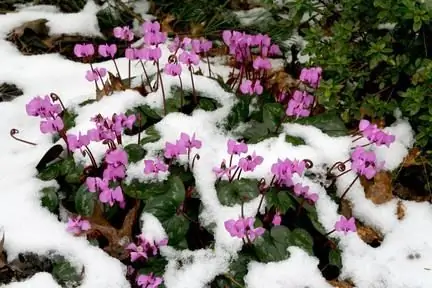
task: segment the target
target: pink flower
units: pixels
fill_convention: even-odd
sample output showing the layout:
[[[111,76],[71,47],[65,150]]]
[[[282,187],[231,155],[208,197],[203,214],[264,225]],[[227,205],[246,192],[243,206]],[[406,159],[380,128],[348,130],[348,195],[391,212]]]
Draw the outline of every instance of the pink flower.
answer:
[[[85,78],[90,82],[97,80],[99,77],[98,73],[94,70],[88,70],[86,73]]]
[[[384,161],[377,164],[376,154],[372,151],[366,151],[362,146],[357,146],[351,155],[351,159],[352,163],[351,166],[352,170],[359,174],[364,176],[368,179],[372,179],[376,174],[376,173],[382,169],[384,165]]]
[[[164,72],[169,75],[173,76],[177,76],[181,74],[182,70],[181,65],[180,65],[176,63],[167,63],[165,66]]]
[[[67,227],[67,231],[74,234],[74,235],[78,235],[82,233],[84,231],[88,231],[91,227],[89,221],[81,219],[81,216],[78,215],[76,218],[69,218],[68,220]]]
[[[125,201],[124,199],[123,192],[120,186],[118,186],[114,188],[115,189],[110,188],[103,190],[99,195],[99,200],[103,203],[107,203],[110,205],[108,206],[113,206],[115,202],[117,202],[122,206],[123,206]]]
[[[277,226],[281,225],[282,219],[279,213],[276,213],[273,218],[272,223],[275,226]]]
[[[234,165],[230,167],[228,167],[227,168],[225,158],[222,162],[220,167],[216,167],[211,170],[216,174],[217,179],[219,179],[226,175],[228,179],[229,178],[231,177],[231,171],[237,168],[237,165]]]
[[[352,217],[348,219],[346,217],[342,216],[341,216],[339,221],[336,222],[334,227],[336,231],[340,232],[344,232],[345,236],[348,232],[355,232],[357,231],[354,217]]]
[[[99,54],[103,57],[109,57],[114,58],[115,55],[117,51],[117,46],[114,44],[108,45],[110,44],[101,44],[103,45],[99,45],[98,50]]]
[[[61,106],[58,104],[54,104],[51,102],[51,98],[47,95],[46,94],[43,98],[39,96],[34,97],[27,105],[26,103],[26,111],[29,116],[32,116],[44,118],[51,118],[53,114],[54,115],[55,115],[59,114],[62,110]]]
[[[93,44],[76,44],[74,47],[74,52],[75,56],[79,58],[88,57],[93,56],[95,52]]]
[[[145,168],[144,167],[144,172],[145,174],[149,174],[154,173],[152,174],[157,174],[160,172],[165,172],[168,170],[168,166],[159,159],[156,159],[156,161],[152,160],[144,160]]]
[[[86,185],[89,191],[90,192],[94,193],[95,192],[102,191],[108,189],[109,181],[106,179],[102,179],[98,177],[87,177],[86,180]]]
[[[156,61],[160,59],[162,54],[161,53],[161,49],[158,47],[151,48],[149,47],[145,47],[138,50],[136,50],[136,57],[143,60],[152,61]]]
[[[187,66],[195,65],[195,66],[199,64],[199,63],[200,58],[199,57],[196,53],[184,51],[179,55],[179,61],[184,64],[189,65]]]
[[[179,142],[181,142],[183,146],[190,150],[193,148],[201,149],[202,143],[201,141],[196,139],[195,137],[195,133],[194,133],[191,138],[188,134],[182,132],[180,136],[180,138]]]
[[[239,155],[243,153],[247,153],[248,149],[248,145],[242,142],[238,142],[234,140],[230,139],[227,143],[227,150],[228,154],[233,155]]]
[[[278,162],[273,164],[271,168],[271,172],[275,175],[276,184],[287,187],[290,187],[294,185],[292,179],[292,178],[295,173],[302,175],[305,169],[305,165],[304,161],[298,161],[296,160],[292,161],[288,159],[282,160],[278,158]]]
[[[248,237],[250,241],[252,241],[263,234],[266,230],[264,228],[260,227],[254,229],[254,217],[242,218],[241,217],[237,220],[233,220],[233,219],[225,221],[224,224],[225,228],[229,233],[232,237],[236,237],[241,238]]]
[[[108,151],[105,158],[106,163],[114,167],[125,166],[126,166],[128,162],[127,163],[128,156],[126,152],[121,148],[116,148],[116,149]]]
[[[151,273],[147,275],[142,275],[138,276],[136,281],[137,285],[143,288],[156,288],[163,282],[163,278],[159,277],[153,276],[153,273]]]
[[[176,144],[175,144],[168,142],[165,143],[165,147],[164,154],[165,158],[166,158],[170,159],[178,157],[179,155],[186,154],[187,152],[187,150],[183,142],[177,141]]]
[[[267,70],[271,69],[272,66],[269,59],[258,56],[253,62],[253,68],[256,70]]]
[[[48,133],[55,133],[60,131],[64,128],[64,124],[62,118],[58,116],[53,119],[47,119],[43,121],[40,122],[40,131],[45,134]]]
[[[240,86],[240,90],[243,94],[247,94],[251,95],[255,94],[260,95],[263,93],[263,88],[260,82],[260,80],[256,80],[253,82],[250,80],[244,80]]]
[[[143,33],[155,33],[160,32],[160,27],[161,29],[160,23],[157,21],[151,22],[153,21],[147,20],[141,26]]]
[[[78,136],[77,136],[73,134],[68,134],[67,137],[66,135],[69,148],[70,151],[74,151],[81,148],[81,147],[86,146],[90,144],[90,140],[88,136],[86,134],[82,135],[80,131]]]
[[[302,92],[298,90],[297,90],[293,93],[293,97],[289,100],[287,109],[286,110],[286,115],[289,116],[302,117],[306,117],[310,115],[310,109],[314,99],[312,95],[309,94],[305,91]]]
[[[255,150],[252,155],[248,155],[247,157],[243,158],[240,159],[238,165],[244,172],[250,171],[254,171],[255,168],[263,162],[263,157],[259,156],[256,156]]]
[[[299,79],[304,82],[308,83],[312,88],[317,88],[319,85],[321,79],[322,69],[321,67],[313,67],[309,69],[305,68],[302,69]]]
[[[386,133],[377,127],[377,125],[375,124],[370,123],[368,120],[362,119],[359,124],[359,130],[362,134],[365,137],[370,141],[378,146],[382,145],[386,145],[388,148],[395,140],[395,136]]]
[[[126,48],[125,51],[125,57],[129,60],[134,60],[138,58],[137,54],[137,50],[133,48]]]
[[[128,26],[123,26],[125,27],[115,27],[113,30],[113,34],[116,38],[127,41],[132,41],[134,37],[134,35],[133,33]]]

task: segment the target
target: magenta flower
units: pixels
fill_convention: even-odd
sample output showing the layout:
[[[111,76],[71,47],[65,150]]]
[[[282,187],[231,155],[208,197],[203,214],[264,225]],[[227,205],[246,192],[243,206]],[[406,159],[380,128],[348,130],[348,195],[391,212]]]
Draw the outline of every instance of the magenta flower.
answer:
[[[376,154],[372,151],[366,151],[362,146],[357,146],[351,155],[352,166],[351,164],[352,170],[359,174],[364,176],[368,179],[372,179],[376,174],[376,173],[382,169],[384,165],[384,161],[377,163]]]
[[[40,122],[40,131],[45,134],[48,133],[53,133],[61,131],[64,127],[64,125],[63,121],[61,117],[58,116],[53,119],[47,119],[43,121]]]
[[[157,21],[151,22],[153,21],[147,20],[141,26],[143,33],[153,33],[160,32],[160,27],[161,29],[160,23]]]
[[[196,140],[195,135],[195,133],[194,133],[191,138],[188,134],[182,132],[180,136],[180,140],[179,140],[182,144],[185,147],[190,150],[193,148],[201,149],[202,143],[200,140]]]
[[[101,44],[103,45],[99,45],[98,50],[99,54],[103,57],[109,57],[114,58],[115,55],[117,51],[117,46],[114,44]]]
[[[97,72],[94,70],[87,70],[86,73],[85,78],[90,82],[96,81],[99,77]]]
[[[271,43],[271,39],[268,35],[264,34],[257,34],[252,37],[252,42],[254,46],[264,46],[269,47]]]
[[[162,54],[161,49],[158,47],[151,48],[149,47],[145,47],[136,51],[136,57],[143,60],[152,61],[157,61],[161,58]]]
[[[250,80],[244,80],[240,86],[240,90],[243,94],[247,94],[251,95],[255,94],[260,95],[263,93],[263,87],[260,82],[260,80],[256,80],[253,82]]]
[[[312,95],[309,94],[305,91],[302,92],[298,90],[297,90],[293,93],[293,97],[289,100],[287,109],[286,110],[286,115],[289,116],[302,117],[306,117],[310,115],[310,109],[314,99]]]
[[[159,159],[156,159],[156,161],[152,160],[144,160],[144,166],[145,164],[144,172],[145,174],[149,174],[154,173],[152,174],[157,174],[160,172],[165,172],[168,170],[168,166]]]
[[[113,118],[113,126],[112,128],[114,132],[118,135],[120,135],[125,128],[132,129],[135,122],[137,118],[134,114],[127,116],[123,113],[119,113],[121,114],[114,114],[112,118]]]
[[[26,111],[29,116],[32,116],[44,118],[50,118],[54,115],[61,113],[62,109],[60,105],[59,104],[55,104],[51,102],[51,98],[47,95],[46,94],[43,98],[39,96],[34,97],[27,105],[26,103]]]
[[[172,42],[168,45],[168,48],[171,53],[175,53],[180,47],[181,43],[179,38],[177,35]]]
[[[344,216],[341,216],[339,221],[336,222],[334,228],[336,231],[340,232],[344,232],[345,236],[348,232],[355,232],[357,231],[354,217],[352,217],[348,219]]]
[[[163,282],[163,278],[154,276],[153,273],[151,273],[147,275],[141,275],[137,277],[136,281],[137,285],[143,288],[156,288]]]
[[[184,64],[189,65],[187,66],[195,65],[195,66],[199,64],[199,63],[200,58],[199,57],[196,53],[184,51],[179,55],[179,61]]]
[[[165,143],[165,147],[164,154],[165,158],[170,159],[172,159],[178,157],[179,155],[186,154],[187,152],[187,150],[183,142],[181,142],[177,141],[176,144],[175,144],[168,142]]]
[[[271,69],[272,66],[269,59],[258,56],[253,62],[253,68],[256,70],[267,70]]]
[[[120,180],[125,178],[126,176],[126,168],[123,166],[117,166],[117,167],[110,165],[109,164],[103,172],[103,178],[109,180]]]
[[[253,228],[255,219],[253,217],[243,218],[240,217],[238,220],[233,220],[233,219],[225,221],[224,224],[225,228],[229,233],[232,237],[236,237],[241,238],[248,237],[249,240],[252,241],[263,234],[265,231],[265,229],[261,227]]]
[[[247,153],[248,149],[248,147],[246,143],[240,142],[234,141],[236,140],[229,139],[227,143],[227,150],[228,154],[233,155],[239,155],[243,153]]]
[[[90,230],[91,226],[89,222],[89,221],[81,219],[81,217],[79,214],[77,217],[68,219],[67,228],[66,230],[69,232],[75,234],[73,235],[78,235],[82,233],[83,231],[87,231]]]
[[[382,145],[386,145],[388,148],[395,140],[395,136],[386,133],[377,127],[377,125],[375,124],[370,123],[368,120],[362,119],[359,124],[359,130],[362,134],[365,137],[370,141],[378,146]]]
[[[169,75],[173,76],[177,76],[181,74],[182,70],[181,65],[180,65],[176,63],[167,63],[165,66],[164,72]]]
[[[137,50],[133,48],[126,48],[125,51],[125,57],[129,60],[134,60],[138,58],[137,54]]]
[[[200,40],[200,52],[202,52],[206,53],[211,50],[211,49],[213,45],[212,41],[202,38]]]
[[[240,159],[238,165],[244,172],[250,171],[254,171],[256,167],[262,163],[263,161],[263,157],[259,156],[256,155],[255,150],[252,155],[247,155],[249,156]]]
[[[125,248],[130,251],[130,256],[131,262],[134,262],[141,259],[146,259],[148,258],[147,251],[146,251],[144,246],[142,245],[141,244],[137,245],[135,243],[131,243]]]
[[[272,224],[275,226],[277,226],[281,225],[282,219],[280,213],[276,213],[273,218],[272,220]]]
[[[99,194],[99,198],[100,202],[105,203],[107,203],[112,207],[116,201],[119,203],[121,207],[124,206],[125,202],[123,192],[120,186],[118,186],[114,188],[109,188],[104,190]]]
[[[300,161],[296,160],[292,161],[288,159],[282,160],[278,158],[278,162],[273,164],[271,168],[271,172],[275,175],[275,184],[282,185],[280,186],[290,187],[294,185],[292,178],[295,173],[302,175],[305,169],[305,165],[304,161]]]
[[[321,67],[314,67],[307,69],[308,68],[303,68],[300,75],[299,79],[304,82],[308,83],[312,88],[317,88],[319,85],[321,79],[322,69]]]
[[[123,26],[125,27],[115,27],[113,30],[113,34],[116,38],[127,41],[132,41],[134,37],[134,35],[133,33],[128,26]]]
[[[234,165],[230,167],[228,167],[227,168],[225,158],[222,162],[220,167],[216,167],[211,170],[216,174],[217,179],[219,179],[223,177],[225,174],[229,179],[231,176],[231,171],[232,171],[237,168],[237,165]]]
[[[89,191],[93,193],[105,190],[109,188],[109,184],[107,179],[102,179],[98,177],[87,177],[86,180],[86,185]]]
[[[88,57],[93,56],[95,52],[93,44],[76,44],[74,47],[74,52],[75,56],[79,58]]]
[[[88,135],[86,134],[82,135],[80,131],[78,136],[77,136],[73,134],[69,134],[65,137],[67,137],[68,146],[70,151],[74,151],[81,148],[81,147],[86,146],[90,144],[90,139]]]
[[[127,165],[127,161],[128,157],[127,153],[122,149],[120,148],[116,148],[116,149],[108,151],[105,158],[106,163],[114,167],[125,166]]]
[[[303,186],[302,184],[298,183],[294,185],[294,189],[293,190],[294,194],[298,197],[302,197],[309,202],[313,204],[314,203],[318,200],[319,197],[317,193],[311,193],[309,190],[309,186]]]

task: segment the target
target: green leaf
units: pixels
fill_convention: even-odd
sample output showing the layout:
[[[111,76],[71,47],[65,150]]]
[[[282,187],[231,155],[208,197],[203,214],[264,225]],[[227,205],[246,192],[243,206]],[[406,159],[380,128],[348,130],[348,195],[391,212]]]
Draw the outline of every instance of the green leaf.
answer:
[[[216,110],[217,106],[213,99],[202,97],[200,97],[199,104],[198,106],[203,110],[208,111],[212,111]]]
[[[285,140],[285,141],[294,145],[295,146],[304,145],[305,143],[303,139],[298,137],[295,137],[290,135],[286,135]]]
[[[54,213],[57,210],[59,203],[57,192],[58,189],[55,187],[46,187],[41,190],[42,195],[41,200],[42,206],[47,208],[50,212]]]
[[[140,144],[143,145],[147,143],[151,143],[160,140],[161,137],[159,133],[154,126],[151,126],[145,130],[145,136],[140,140]]]
[[[340,117],[335,113],[324,113],[315,116],[300,118],[294,121],[296,123],[306,125],[311,125],[321,130],[325,133],[332,137],[337,136],[345,136],[349,133]]]
[[[64,130],[66,131],[70,129],[75,126],[75,119],[77,116],[78,115],[69,110],[65,110],[62,116],[62,118],[64,125]]]
[[[265,263],[284,260],[289,256],[289,252],[286,250],[289,246],[290,237],[291,231],[287,227],[283,226],[275,226],[269,231],[271,232],[266,231],[263,235],[254,241],[254,248],[257,255],[260,260]]]
[[[248,118],[249,114],[249,109],[250,101],[251,101],[249,97],[240,97],[237,102],[232,108],[230,113],[227,118],[227,122],[228,128],[229,129],[233,128],[242,122],[246,122]]]
[[[60,176],[61,174],[61,165],[57,163],[54,163],[48,166],[37,175],[38,178],[44,181],[48,181],[53,180]]]
[[[282,105],[278,103],[265,103],[263,107],[263,122],[267,128],[272,129],[270,130],[274,131],[281,121],[281,120],[284,115],[284,110]]]
[[[285,213],[288,209],[292,208],[295,208],[295,204],[289,195],[287,191],[278,191],[275,189],[270,189],[265,195],[266,202],[270,207],[274,206],[278,212]]]
[[[239,254],[238,258],[231,263],[229,267],[229,272],[228,272],[235,281],[243,285],[244,285],[244,278],[246,275],[248,271],[248,266],[249,262],[253,259],[250,256],[242,254]]]
[[[62,175],[67,175],[70,173],[74,172],[76,165],[73,157],[71,156],[63,160],[60,166],[61,171]]]
[[[251,144],[255,144],[265,139],[270,135],[271,135],[272,130],[271,132],[268,127],[264,124],[253,120],[249,122],[248,121],[249,127],[245,129],[242,133],[243,137],[248,140],[247,142]]]
[[[150,118],[151,118],[158,121],[162,119],[160,115],[154,110],[147,105],[143,105],[138,107],[144,114]]]
[[[96,197],[96,193],[93,193],[89,192],[86,184],[84,184],[80,186],[75,195],[75,208],[78,214],[89,217],[93,214],[95,203]]]
[[[296,228],[291,232],[290,239],[290,245],[294,245],[300,247],[311,255],[313,255],[313,249],[312,251],[313,245],[313,239],[309,233],[305,230],[300,228]]]
[[[168,263],[168,262],[165,258],[161,257],[149,257],[151,258],[147,259],[143,268],[139,269],[139,274],[147,275],[151,273],[152,273],[156,276],[160,277],[164,275],[165,271],[165,268]]]
[[[146,153],[146,152],[142,146],[139,144],[133,143],[125,146],[124,149],[128,155],[128,161],[131,163],[135,163],[141,160],[145,157]]]
[[[236,180],[232,182],[225,181],[221,181],[217,184],[216,188],[218,197],[222,205],[231,206],[245,202],[257,197],[259,195],[258,182],[256,179],[239,179],[241,180]]]
[[[56,261],[53,262],[53,266],[52,271],[51,273],[53,277],[58,283],[64,287],[65,287],[67,283],[67,287],[78,287],[82,279],[81,275],[76,270],[69,262],[62,257],[57,257]]]
[[[84,101],[79,104],[77,104],[81,107],[91,104],[97,101],[96,99],[88,99]]]
[[[147,200],[153,197],[162,195],[170,188],[166,182],[158,182],[140,183],[137,179],[133,179],[129,184],[123,184],[123,192],[130,197],[136,199]]]
[[[329,253],[329,264],[332,265],[337,266],[339,268],[343,267],[342,266],[341,251],[337,249],[332,249]]]

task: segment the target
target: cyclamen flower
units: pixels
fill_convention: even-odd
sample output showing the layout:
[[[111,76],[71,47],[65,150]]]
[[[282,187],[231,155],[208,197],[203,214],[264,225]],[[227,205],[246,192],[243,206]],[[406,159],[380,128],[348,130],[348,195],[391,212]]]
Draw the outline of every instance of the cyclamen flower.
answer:
[[[242,142],[238,142],[234,140],[230,139],[227,143],[227,150],[228,154],[233,155],[239,155],[243,153],[247,153],[248,149],[248,145]]]
[[[302,197],[306,200],[312,203],[315,203],[318,199],[318,194],[314,193],[310,193],[309,188],[309,186],[303,186],[302,184],[298,183],[294,185],[294,189],[293,190],[294,194],[298,197]]]
[[[336,231],[340,232],[344,232],[345,236],[348,232],[355,232],[357,231],[355,223],[355,219],[356,218],[352,217],[348,219],[344,216],[341,216],[339,221],[336,222],[334,227]]]
[[[230,233],[231,237],[235,237],[242,238],[248,237],[249,240],[252,241],[263,234],[265,231],[265,229],[261,227],[253,228],[254,224],[254,219],[253,217],[249,217],[247,218],[240,218],[237,220],[233,220],[233,219],[225,221],[224,223],[225,229]]]
[[[300,80],[307,83],[313,88],[317,88],[319,85],[321,79],[322,69],[321,67],[314,67],[307,69],[308,68],[303,68],[299,77]]]
[[[198,65],[199,63],[200,58],[199,57],[196,53],[192,52],[183,51],[179,56],[179,60],[180,62],[189,66],[194,65]]]
[[[146,47],[136,51],[136,56],[137,58],[149,61],[156,61],[160,59],[162,55],[161,49],[158,47],[151,48],[147,47]]]
[[[101,44],[103,45],[99,45],[98,50],[99,54],[103,57],[109,57],[114,58],[115,55],[117,51],[117,46],[114,44]]]
[[[95,52],[93,44],[76,44],[74,47],[74,52],[75,56],[79,58],[88,57],[93,56]]]
[[[134,36],[133,32],[132,32],[128,26],[123,26],[125,27],[116,27],[113,29],[113,33],[114,37],[115,37],[122,40],[131,41],[133,40]]]
[[[159,159],[156,159],[156,161],[152,160],[144,160],[144,166],[145,164],[144,173],[146,174],[150,174],[152,173],[157,174],[160,172],[165,172],[168,170],[168,166]]]
[[[132,129],[135,122],[137,118],[136,117],[134,114],[127,116],[123,113],[119,113],[121,114],[114,114],[112,118],[113,118],[114,125],[115,129],[114,127],[115,132],[119,135],[121,134],[123,129],[125,128]]]
[[[352,163],[351,166],[352,170],[359,174],[364,176],[368,179],[372,179],[376,174],[376,173],[382,169],[384,165],[384,161],[377,163],[376,154],[372,151],[366,151],[362,146],[357,146],[351,155],[351,159]]]
[[[108,151],[106,155],[105,160],[108,164],[114,167],[125,166],[127,165],[127,161],[128,157],[127,153],[122,149],[120,148],[119,148],[112,150]]]
[[[177,76],[181,74],[182,70],[181,65],[180,65],[176,63],[167,63],[165,66],[164,72],[169,75],[173,76]]]
[[[385,133],[385,132],[378,128],[376,124],[371,124],[369,120],[362,119],[359,124],[359,129],[363,136],[367,138],[370,141],[374,143],[378,146],[382,145],[386,145],[388,148],[395,140],[395,136],[390,134]]]
[[[163,282],[163,278],[154,276],[153,273],[151,273],[147,275],[142,275],[138,276],[136,281],[137,285],[143,288],[157,288]]]
[[[138,236],[138,245],[134,243],[131,243],[125,248],[130,251],[131,262],[134,262],[142,258],[142,259],[146,259],[150,256],[154,256],[157,254],[159,247],[167,245],[168,241],[168,239],[164,239],[158,242],[148,240],[143,234],[142,234]]]
[[[277,226],[281,225],[282,219],[279,213],[276,213],[273,218],[272,223],[275,226]]]
[[[105,77],[107,75],[107,71],[105,67],[104,69],[103,67],[101,68],[94,68],[94,70],[88,70],[85,77],[87,80],[91,82],[97,80],[97,79]]]
[[[181,142],[183,146],[190,150],[190,149],[195,148],[200,149],[202,145],[202,143],[201,141],[196,139],[195,137],[195,133],[194,133],[191,138],[188,134],[182,132],[180,136],[180,138],[179,142]]]
[[[73,152],[74,151],[90,144],[90,139],[88,135],[86,134],[82,135],[80,131],[78,136],[77,136],[73,134],[69,134],[65,137],[67,137],[67,139],[69,150]]]
[[[238,165],[244,172],[250,171],[254,171],[256,167],[256,166],[260,165],[263,161],[263,157],[259,156],[256,155],[255,150],[252,155],[248,155],[247,157],[243,158],[240,159]]]
[[[231,171],[232,171],[237,168],[237,165],[234,165],[230,167],[228,167],[227,168],[225,158],[222,162],[220,167],[216,167],[211,170],[216,174],[217,179],[219,179],[223,177],[225,174],[229,179],[231,176]]]
[[[177,141],[176,144],[171,143],[166,141],[164,153],[165,158],[171,159],[174,158],[178,157],[179,155],[186,154],[187,152],[187,150],[183,142],[181,142]]]
[[[253,82],[250,80],[244,80],[240,86],[240,90],[243,94],[247,94],[251,95],[255,94],[260,95],[263,93],[263,87],[260,82],[260,80],[256,80]]]
[[[108,165],[104,171],[103,172],[103,178],[109,180],[120,180],[125,178],[126,176],[126,170],[125,166],[118,166]]]
[[[51,102],[51,98],[47,95],[46,94],[43,98],[39,96],[34,97],[27,105],[26,103],[26,111],[29,116],[32,116],[44,118],[51,118],[53,114],[54,115],[61,113],[62,109],[60,105],[59,104],[55,104]]]
[[[125,57],[129,60],[134,60],[138,58],[137,54],[137,50],[133,48],[126,48],[125,51]]]
[[[43,121],[40,122],[40,131],[45,134],[48,133],[54,133],[63,130],[64,126],[64,125],[63,121],[61,117],[58,116],[53,119],[47,119]]]
[[[264,46],[269,47],[271,43],[271,39],[268,35],[264,34],[266,35],[261,34],[257,34],[252,37],[253,45],[256,46]]]
[[[288,159],[282,160],[278,158],[278,162],[273,164],[271,168],[271,172],[275,175],[276,184],[281,185],[286,187],[290,187],[294,185],[292,178],[295,173],[302,175],[305,169],[305,165],[304,161],[300,161],[296,160],[292,161]]]
[[[82,233],[83,231],[87,231],[90,230],[91,226],[89,222],[89,221],[81,219],[81,216],[77,216],[76,218],[69,218],[68,221],[66,230],[69,232],[75,234],[73,235],[78,235]]]
[[[106,203],[110,206],[112,207],[116,201],[117,202],[118,202],[121,208],[122,207],[123,208],[125,204],[125,200],[123,194],[123,192],[120,186],[118,186],[114,188],[108,188],[102,191],[99,195],[99,199],[102,203]]]
[[[269,59],[258,56],[253,62],[253,68],[256,70],[267,70],[271,69],[272,66]]]
[[[86,185],[89,191],[93,193],[101,191],[108,189],[109,185],[108,180],[106,179],[102,179],[98,177],[87,177],[86,180]]]
[[[297,90],[293,93],[293,97],[289,100],[287,109],[286,110],[286,115],[289,116],[302,117],[306,117],[310,115],[310,109],[313,102],[313,96],[304,91],[302,92]]]

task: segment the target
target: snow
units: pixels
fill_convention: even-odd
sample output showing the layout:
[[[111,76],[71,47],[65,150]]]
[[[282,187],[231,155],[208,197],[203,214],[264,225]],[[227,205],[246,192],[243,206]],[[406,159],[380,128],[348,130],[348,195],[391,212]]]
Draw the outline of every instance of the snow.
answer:
[[[2,61],[0,80],[17,84],[25,93],[10,103],[0,103],[1,135],[7,135],[12,127],[20,130],[19,136],[39,144],[33,147],[16,141],[7,136],[3,137],[0,172],[0,223],[6,234],[5,247],[11,260],[20,252],[30,251],[42,254],[54,250],[63,255],[78,267],[85,266],[85,278],[81,287],[99,287],[114,288],[130,287],[124,276],[125,268],[121,263],[81,238],[72,236],[65,231],[65,223],[61,223],[39,204],[39,190],[48,185],[54,185],[36,179],[35,165],[51,144],[50,136],[39,133],[39,120],[26,116],[24,106],[34,96],[54,92],[61,97],[66,106],[78,113],[77,124],[70,132],[86,131],[91,125],[90,118],[98,113],[107,116],[143,104],[161,108],[162,96],[159,90],[144,97],[133,91],[118,92],[104,98],[99,102],[80,107],[76,104],[94,97],[94,86],[83,78],[88,65],[72,62],[56,54],[31,56],[23,56],[11,44],[3,39],[10,30],[27,21],[46,17],[52,33],[77,33],[96,36],[100,35],[95,15],[100,8],[90,0],[82,12],[73,14],[62,14],[46,7],[26,8],[19,12],[0,16],[0,57]],[[172,112],[155,126],[162,136],[158,142],[146,144],[149,159],[154,159],[167,141],[175,141],[182,132],[193,134],[204,143],[198,152],[201,157],[193,169],[197,189],[204,206],[200,219],[204,226],[213,227],[216,241],[214,249],[205,249],[194,251],[177,251],[171,247],[161,247],[161,253],[169,262],[164,277],[167,288],[204,288],[218,275],[226,273],[231,259],[235,258],[242,245],[241,240],[230,237],[223,225],[224,221],[240,216],[240,206],[226,207],[219,202],[214,185],[215,177],[212,168],[220,165],[222,159],[227,159],[226,142],[233,136],[218,128],[236,101],[233,94],[225,92],[214,80],[201,76],[195,76],[196,88],[221,103],[223,107],[211,112],[197,110],[190,116]],[[343,259],[342,278],[350,278],[359,288],[380,287],[403,288],[432,287],[432,278],[428,269],[432,262],[432,217],[429,204],[403,201],[407,213],[403,220],[398,220],[396,214],[396,199],[379,206],[365,198],[362,186],[357,181],[345,197],[353,202],[353,214],[357,219],[381,232],[385,237],[380,247],[373,248],[365,244],[356,233],[345,235],[338,233],[331,235],[339,240]],[[270,167],[279,158],[311,159],[316,171],[323,164],[331,165],[335,162],[347,160],[352,144],[352,137],[330,137],[316,128],[294,124],[284,124],[284,133],[304,139],[305,145],[295,146],[286,142],[284,134],[250,146],[248,150],[264,157],[264,161],[254,172],[244,173],[244,177],[264,178],[270,180]],[[296,247],[289,247],[290,257],[283,261],[267,264],[250,262],[245,280],[248,288],[308,287],[313,288],[330,287],[321,275],[317,267],[318,260]],[[396,134],[396,142],[389,148],[375,149],[379,158],[386,161],[386,170],[397,169],[413,142],[413,133],[407,121],[399,118],[387,131]],[[338,217],[337,206],[320,186],[306,178],[295,180],[304,182],[321,196],[316,204],[319,220],[325,229],[330,231]],[[163,227],[153,215],[145,213],[141,217],[143,234],[156,241],[167,237]],[[50,288],[58,286],[49,274],[39,273],[27,281],[11,284],[6,287]],[[143,162],[128,166],[129,179],[153,180],[143,174]],[[337,180],[339,196],[356,176],[352,172]],[[244,205],[245,216],[254,216],[260,199],[254,199]],[[98,160],[104,152],[102,145],[92,143],[90,147]],[[178,79],[163,75],[165,90],[172,85],[178,85]],[[219,65],[214,65],[211,71],[226,76],[229,71]],[[191,89],[190,76],[184,73],[182,79],[185,89]],[[119,59],[118,64],[121,71],[127,71],[127,60]],[[140,75],[140,65],[132,65],[132,75]],[[97,64],[114,72],[112,62]],[[408,259],[409,253],[420,253],[420,259]],[[137,140],[133,137],[125,137],[125,144]],[[76,160],[89,162],[76,152]],[[202,63],[202,70],[207,76],[207,65]],[[188,158],[181,157],[178,162],[185,164]],[[154,73],[154,67],[147,65],[148,72]],[[181,268],[178,264],[179,259],[186,263]]]

